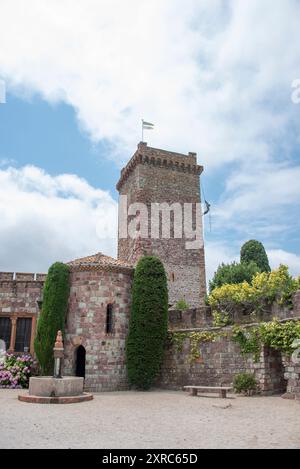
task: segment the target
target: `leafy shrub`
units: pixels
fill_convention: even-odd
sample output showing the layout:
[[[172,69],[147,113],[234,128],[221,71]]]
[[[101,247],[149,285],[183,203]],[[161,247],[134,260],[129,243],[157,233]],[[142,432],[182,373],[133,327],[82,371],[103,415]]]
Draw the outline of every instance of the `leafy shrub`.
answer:
[[[69,293],[69,267],[65,264],[57,262],[50,267],[47,275],[43,293],[43,301],[41,314],[38,320],[37,328],[37,332],[34,345],[36,354],[43,374],[48,375],[53,373],[53,349],[58,329],[64,332]]]
[[[215,288],[218,288],[225,284],[238,284],[247,281],[249,284],[256,273],[260,271],[259,267],[254,262],[246,263],[238,263],[234,262],[230,264],[226,264],[222,263],[218,268],[209,284],[209,289],[211,293]]]
[[[241,248],[240,255],[240,259],[241,263],[249,264],[250,262],[254,262],[258,267],[261,272],[269,272],[271,271],[267,254],[264,247],[262,243],[256,240],[248,240]]]
[[[294,351],[295,345],[300,338],[300,321],[293,321],[279,322],[277,319],[269,322],[262,322],[257,326],[252,326],[247,328],[237,325],[233,327],[232,340],[240,345],[241,353],[243,354],[252,353],[255,362],[259,361],[260,352],[263,345],[280,351],[290,356]]]
[[[234,342],[239,344],[240,348],[242,354],[253,354],[254,362],[258,362],[259,360],[262,343],[258,328],[254,327],[245,329],[238,326],[234,326],[232,333],[232,339]]]
[[[184,299],[179,299],[181,300],[178,300],[175,306],[175,308],[176,310],[185,311],[189,309],[189,305],[188,304]]]
[[[281,323],[277,320],[260,324],[259,331],[260,337],[263,344],[275,349],[279,350],[289,355],[293,352],[294,348],[293,342],[300,338],[300,322],[290,321],[285,322]]]
[[[218,313],[219,322],[224,317],[227,322],[233,322],[235,312],[241,311],[247,314],[258,313],[270,310],[270,306],[275,302],[281,305],[291,306],[292,302],[292,295],[300,286],[300,281],[295,279],[289,274],[287,266],[281,265],[278,269],[269,273],[265,272],[257,273],[249,284],[247,281],[239,284],[227,284],[213,290],[208,297],[208,302],[212,309],[213,313]]]
[[[163,356],[165,343],[167,338],[168,314],[168,299],[167,280],[163,264],[157,257],[151,256],[145,256],[140,259],[136,267],[134,277],[132,293],[132,301],[131,314],[129,326],[129,332],[126,344],[126,357],[128,377],[130,383],[140,389],[149,389],[158,373]]]
[[[223,314],[217,311],[215,311],[212,313],[213,319],[213,326],[218,327],[225,327],[231,325],[232,325],[233,321],[231,317],[228,313],[223,313]]]
[[[247,395],[250,395],[253,390],[254,392],[257,388],[257,383],[254,374],[250,373],[240,373],[235,376],[233,385],[235,393],[243,393]]]
[[[9,353],[5,353],[4,360],[0,362],[0,388],[10,388],[14,389],[19,388],[27,388],[32,369],[33,361],[32,357],[29,355],[16,356],[16,355]]]

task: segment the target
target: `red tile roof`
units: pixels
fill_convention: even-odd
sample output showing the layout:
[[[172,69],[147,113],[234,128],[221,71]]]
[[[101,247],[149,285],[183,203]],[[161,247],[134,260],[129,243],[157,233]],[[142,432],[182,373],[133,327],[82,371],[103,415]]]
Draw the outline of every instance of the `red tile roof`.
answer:
[[[67,263],[71,268],[71,270],[112,270],[110,269],[117,270],[122,270],[126,269],[133,270],[133,266],[130,264],[118,259],[115,259],[109,256],[104,255],[103,253],[99,252],[99,253],[89,256],[73,260]]]

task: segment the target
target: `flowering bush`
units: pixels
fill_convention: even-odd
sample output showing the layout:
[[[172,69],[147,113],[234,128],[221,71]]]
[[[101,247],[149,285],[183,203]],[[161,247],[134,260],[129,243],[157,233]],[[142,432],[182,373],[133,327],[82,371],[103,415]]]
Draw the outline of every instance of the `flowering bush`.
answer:
[[[29,355],[16,356],[10,353],[5,353],[4,360],[0,362],[0,388],[27,388],[29,383],[29,379],[31,372],[33,361],[32,357]]]
[[[279,268],[271,272],[267,272],[257,273],[252,279],[251,284],[245,281],[238,284],[226,284],[214,289],[208,297],[208,303],[212,308],[215,321],[215,325],[224,325],[219,322],[226,318],[226,324],[234,323],[234,316],[235,312],[240,311],[250,315],[251,313],[270,312],[270,304],[275,303],[285,306],[292,307],[292,294],[300,288],[300,279],[295,279],[289,274],[287,266],[281,265]]]

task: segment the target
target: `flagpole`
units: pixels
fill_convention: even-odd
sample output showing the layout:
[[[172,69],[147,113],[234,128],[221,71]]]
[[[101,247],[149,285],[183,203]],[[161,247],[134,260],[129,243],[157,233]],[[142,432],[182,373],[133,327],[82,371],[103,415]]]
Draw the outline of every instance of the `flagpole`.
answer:
[[[143,120],[145,119],[142,119],[142,143],[144,140],[144,129],[146,129],[153,130],[154,124],[153,124],[149,122]]]

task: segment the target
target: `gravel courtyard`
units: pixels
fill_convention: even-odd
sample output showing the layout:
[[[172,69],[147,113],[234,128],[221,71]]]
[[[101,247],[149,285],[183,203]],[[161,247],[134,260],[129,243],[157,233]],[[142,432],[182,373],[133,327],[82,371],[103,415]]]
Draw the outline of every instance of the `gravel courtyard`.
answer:
[[[125,392],[99,393],[95,395],[93,401],[78,404],[58,405],[30,404],[17,401],[17,396],[20,391],[0,389],[0,448],[151,448],[300,448],[300,402],[285,400],[280,397],[240,397],[230,396],[225,400],[214,397],[191,397],[186,393],[178,391]]]

